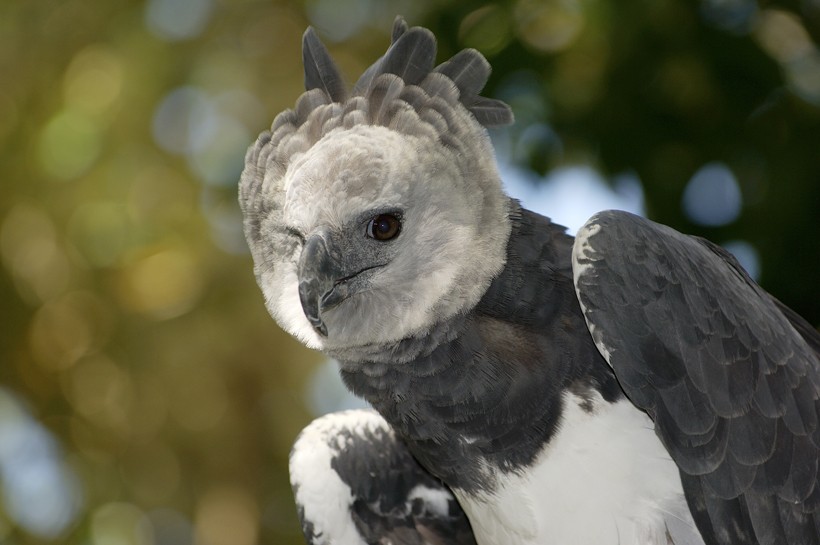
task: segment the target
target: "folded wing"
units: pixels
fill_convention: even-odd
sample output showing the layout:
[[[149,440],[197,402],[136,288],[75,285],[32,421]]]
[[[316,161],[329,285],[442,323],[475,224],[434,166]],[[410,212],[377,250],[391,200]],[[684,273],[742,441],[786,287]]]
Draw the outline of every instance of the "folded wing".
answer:
[[[655,422],[656,431],[678,466],[690,508],[707,543],[820,544],[820,485],[818,481],[820,372],[818,332],[754,283],[731,255],[705,240],[680,234],[672,229],[627,213],[611,211],[597,214],[578,232],[573,251],[573,269],[577,295],[594,341],[615,372],[619,382],[634,404],[648,412]]]

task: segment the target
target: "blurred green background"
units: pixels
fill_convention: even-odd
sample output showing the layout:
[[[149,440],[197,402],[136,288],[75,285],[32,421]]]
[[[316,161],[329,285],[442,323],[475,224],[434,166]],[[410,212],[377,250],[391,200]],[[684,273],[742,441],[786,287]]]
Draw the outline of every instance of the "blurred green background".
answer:
[[[501,160],[529,183],[549,183],[548,174],[579,167],[607,182],[629,179],[649,217],[735,248],[765,287],[817,326],[820,318],[817,266],[820,260],[820,4],[816,0],[761,2],[750,0],[660,0],[376,1],[149,0],[144,2],[73,0],[6,0],[0,4],[0,445],[0,544],[58,543],[98,545],[237,545],[302,543],[287,480],[286,457],[295,435],[316,412],[340,405],[312,385],[324,358],[303,348],[277,328],[264,309],[242,236],[235,190],[246,146],[302,92],[300,36],[308,24],[315,25],[351,82],[384,51],[395,14],[432,29],[440,38],[440,61],[465,46],[482,50],[495,68],[487,93],[511,102],[518,121],[514,127],[494,132]],[[573,203],[546,202],[558,212]]]

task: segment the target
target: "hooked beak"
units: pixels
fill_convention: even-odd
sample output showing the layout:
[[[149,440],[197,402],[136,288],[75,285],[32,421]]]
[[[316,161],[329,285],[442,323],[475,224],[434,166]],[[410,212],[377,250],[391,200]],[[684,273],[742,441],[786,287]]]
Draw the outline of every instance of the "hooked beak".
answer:
[[[343,282],[344,276],[337,259],[331,255],[326,238],[320,233],[311,236],[306,242],[302,250],[298,266],[300,300],[304,314],[315,330],[322,336],[327,336],[327,328],[320,315],[322,310],[327,310],[337,305],[347,297],[347,288]]]

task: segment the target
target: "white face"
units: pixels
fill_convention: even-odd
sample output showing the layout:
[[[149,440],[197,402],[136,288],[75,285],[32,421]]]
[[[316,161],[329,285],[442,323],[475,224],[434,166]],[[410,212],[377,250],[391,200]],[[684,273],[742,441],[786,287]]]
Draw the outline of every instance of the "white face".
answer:
[[[258,277],[271,313],[281,326],[310,347],[331,352],[387,344],[424,331],[430,326],[476,304],[494,276],[503,267],[509,223],[506,217],[506,200],[498,185],[497,194],[489,195],[476,185],[472,171],[464,173],[451,152],[437,141],[403,135],[382,126],[363,125],[330,133],[305,153],[292,159],[277,191],[281,191],[281,214],[273,214],[263,222],[264,248],[254,248]],[[321,237],[336,277],[324,279],[326,288],[345,292],[340,303],[320,309],[317,315],[325,328],[320,334],[308,318],[298,289],[311,267],[302,253],[310,238]],[[395,237],[382,241],[368,235],[369,221],[385,213],[398,219],[401,227]]]

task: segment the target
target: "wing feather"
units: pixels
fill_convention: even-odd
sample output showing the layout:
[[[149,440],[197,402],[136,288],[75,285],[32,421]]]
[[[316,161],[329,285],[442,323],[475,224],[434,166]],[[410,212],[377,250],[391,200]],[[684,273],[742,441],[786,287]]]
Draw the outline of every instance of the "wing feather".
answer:
[[[752,410],[747,414],[728,420],[729,425],[728,434],[728,449],[739,462],[751,466],[757,466],[762,464],[771,457],[775,447],[775,440],[777,433],[778,419],[763,418],[758,412]]]
[[[666,388],[657,391],[661,401],[673,420],[683,433],[690,435],[702,435],[714,428],[717,418],[713,411],[709,411],[706,395],[694,388],[688,380],[682,380]]]
[[[756,285],[729,253],[705,240],[687,236],[629,213],[611,211],[596,215],[580,230],[572,252],[576,291],[594,342],[612,367],[628,397],[654,419],[656,431],[678,465],[691,510],[702,533],[716,543],[766,543],[788,545],[818,542],[817,519],[820,515],[820,483],[817,478],[820,447],[820,333]]]

